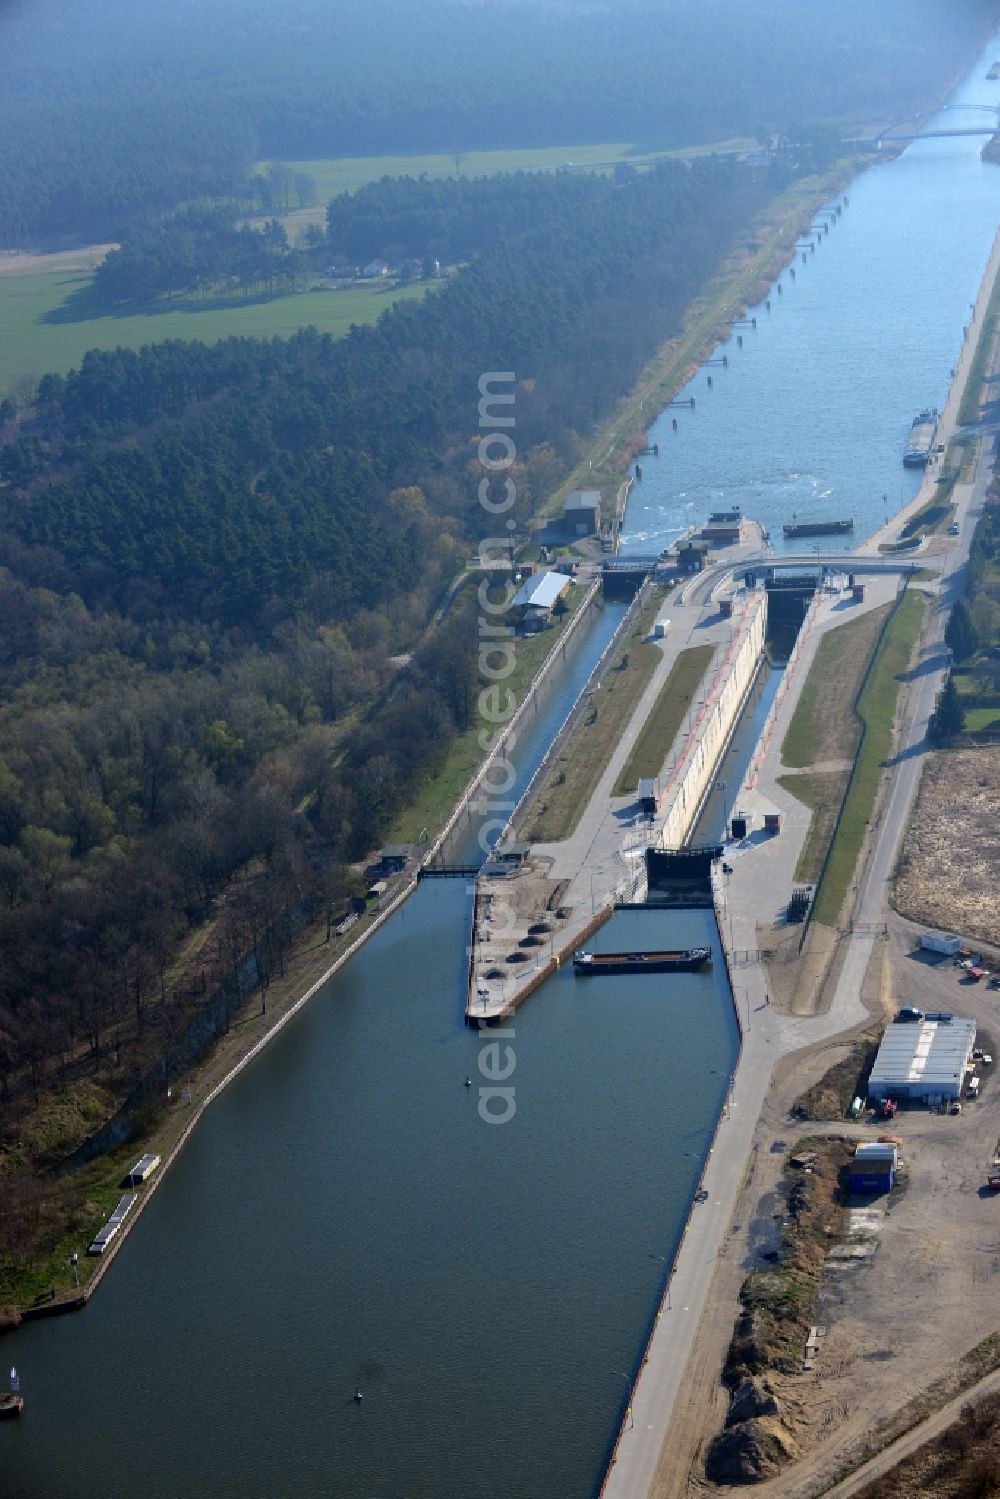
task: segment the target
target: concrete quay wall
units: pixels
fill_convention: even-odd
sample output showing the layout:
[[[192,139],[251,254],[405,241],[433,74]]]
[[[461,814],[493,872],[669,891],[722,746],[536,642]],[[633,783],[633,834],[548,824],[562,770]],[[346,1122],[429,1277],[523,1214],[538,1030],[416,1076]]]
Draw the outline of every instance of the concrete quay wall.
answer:
[[[734,634],[718,663],[713,666],[714,675],[701,706],[693,716],[684,740],[679,743],[661,781],[661,812],[658,842],[666,848],[680,848],[688,837],[758,669],[763,652],[767,618],[767,596],[761,589],[751,595],[737,626],[734,618]]]

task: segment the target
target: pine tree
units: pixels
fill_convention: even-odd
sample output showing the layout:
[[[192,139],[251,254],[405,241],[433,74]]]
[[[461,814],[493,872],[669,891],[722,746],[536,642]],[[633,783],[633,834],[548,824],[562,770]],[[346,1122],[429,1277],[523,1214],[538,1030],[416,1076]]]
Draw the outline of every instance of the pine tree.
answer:
[[[961,704],[961,700],[953,679],[950,673],[938,698],[935,710],[928,727],[928,736],[934,744],[943,744],[964,731],[965,717]]]
[[[974,654],[978,644],[978,638],[965,602],[960,599],[953,607],[945,632],[945,641],[953,653],[956,660],[962,661]]]

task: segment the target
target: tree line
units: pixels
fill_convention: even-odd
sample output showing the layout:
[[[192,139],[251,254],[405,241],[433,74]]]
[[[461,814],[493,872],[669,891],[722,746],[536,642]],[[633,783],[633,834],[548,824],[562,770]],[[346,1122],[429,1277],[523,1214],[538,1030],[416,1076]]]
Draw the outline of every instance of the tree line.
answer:
[[[294,288],[304,275],[322,272],[332,260],[349,271],[379,257],[394,267],[467,261],[502,239],[515,240],[569,211],[584,211],[595,195],[594,175],[517,173],[487,177],[432,180],[387,176],[356,191],[339,194],[328,204],[326,233],[312,225],[301,248],[292,248],[281,222],[271,218],[261,227],[235,226],[233,205],[190,206],[129,234],[121,246],[109,252],[95,273],[92,294],[107,307],[146,302],[163,296],[234,295]],[[273,165],[267,180],[282,181]]]
[[[0,23],[0,133],[5,149],[0,184],[0,244],[18,244],[73,235],[114,238],[187,202],[207,197],[239,198],[259,158],[295,159],[414,150],[460,153],[485,147],[628,141],[650,146],[684,145],[735,135],[796,132],[798,121],[872,121],[924,107],[962,72],[996,26],[993,0],[952,0],[943,28],[938,0],[842,0],[835,6],[804,6],[783,1],[624,0],[615,6],[468,6],[457,0],[431,0],[417,8],[396,0],[374,0],[366,6],[299,0],[276,8],[265,0],[217,0],[211,7],[140,0],[96,0],[84,8],[65,0],[37,0],[29,7],[8,7]],[[484,67],[483,58],[503,58],[503,67]]]
[[[327,250],[360,265],[378,256],[394,264],[407,257],[422,260],[430,256],[448,264],[468,260],[499,240],[514,240],[568,211],[585,212],[595,193],[593,174],[574,174],[567,171],[549,175],[525,172],[507,173],[489,177],[463,177],[434,180],[386,176],[351,193],[341,193],[328,204],[326,218]]]
[[[128,237],[124,245],[110,251],[93,275],[93,296],[106,307],[151,301],[166,295],[229,295],[291,288],[295,281],[296,265],[290,253],[287,233],[278,219],[269,219],[260,230],[232,224],[232,215],[221,207],[184,209]]]

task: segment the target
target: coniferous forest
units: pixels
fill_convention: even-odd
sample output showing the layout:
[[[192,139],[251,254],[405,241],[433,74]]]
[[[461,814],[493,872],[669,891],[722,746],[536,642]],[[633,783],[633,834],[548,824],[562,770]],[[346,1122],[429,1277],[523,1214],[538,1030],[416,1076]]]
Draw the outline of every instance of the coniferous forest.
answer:
[[[993,0],[951,0],[945,27],[936,0],[838,0],[837,5],[807,5],[798,0],[716,0],[618,0],[613,6],[567,3],[471,5],[449,0],[414,7],[403,0],[375,0],[362,7],[311,0],[276,6],[269,0],[175,0],[94,0],[84,7],[65,0],[18,0],[6,9],[0,52],[0,245],[64,236],[117,237],[188,201],[224,197],[243,207],[257,198],[254,164],[258,158],[306,158],[419,150],[457,152],[486,147],[628,141],[659,147],[796,129],[806,121],[878,121],[924,106],[948,85],[996,23]]]

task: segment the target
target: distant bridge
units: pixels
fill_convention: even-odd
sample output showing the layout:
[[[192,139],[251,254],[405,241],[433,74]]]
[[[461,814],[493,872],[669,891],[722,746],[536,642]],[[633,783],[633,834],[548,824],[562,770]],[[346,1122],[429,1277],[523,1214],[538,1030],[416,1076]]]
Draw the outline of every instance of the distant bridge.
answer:
[[[844,143],[879,149],[884,145],[896,143],[908,143],[914,140],[963,136],[992,136],[1000,131],[1000,107],[992,105],[953,104],[926,111],[892,122],[879,131],[868,136],[852,138]],[[989,124],[950,128],[922,129],[922,122],[934,119],[947,110],[983,112],[991,117]]]

